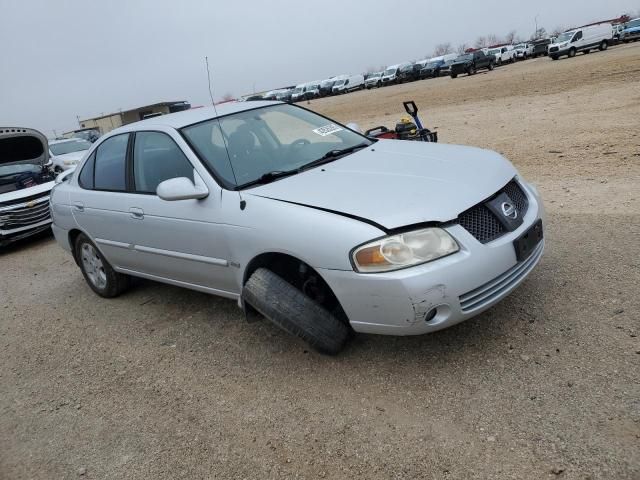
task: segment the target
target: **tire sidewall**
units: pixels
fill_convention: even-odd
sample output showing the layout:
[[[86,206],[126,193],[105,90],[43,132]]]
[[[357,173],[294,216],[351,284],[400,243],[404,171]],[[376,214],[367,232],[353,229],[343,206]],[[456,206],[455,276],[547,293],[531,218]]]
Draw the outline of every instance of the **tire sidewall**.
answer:
[[[78,264],[87,284],[94,292],[100,296],[109,298],[118,295],[120,292],[118,279],[118,275],[95,244],[84,234],[79,234],[75,242],[74,254],[78,260]],[[102,289],[96,286],[90,279],[85,269],[84,264],[82,261],[81,250],[84,244],[90,245],[97,253],[103,265],[106,276],[106,286]]]

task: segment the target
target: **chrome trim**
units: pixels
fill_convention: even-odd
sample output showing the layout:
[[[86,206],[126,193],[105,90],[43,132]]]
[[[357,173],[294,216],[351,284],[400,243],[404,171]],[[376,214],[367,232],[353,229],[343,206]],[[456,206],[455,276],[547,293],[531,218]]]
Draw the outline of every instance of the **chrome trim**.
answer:
[[[133,244],[126,243],[103,239],[96,238],[95,241],[97,244],[114,247],[119,248],[127,249],[131,249],[133,248]]]
[[[203,263],[218,266],[228,267],[228,261],[221,259],[173,251],[143,246],[135,245],[134,250],[146,253],[156,254],[158,255]]]

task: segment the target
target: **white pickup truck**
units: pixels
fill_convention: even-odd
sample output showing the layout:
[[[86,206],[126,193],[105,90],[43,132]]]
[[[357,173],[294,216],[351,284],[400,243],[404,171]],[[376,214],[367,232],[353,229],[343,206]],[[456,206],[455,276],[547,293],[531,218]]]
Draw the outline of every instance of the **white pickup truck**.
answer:
[[[515,46],[516,59],[521,60],[525,60],[533,56],[534,50],[534,46],[532,43],[528,43],[524,42],[526,43],[521,43]]]
[[[506,46],[492,48],[487,51],[487,55],[494,55],[496,59],[496,63],[498,66],[507,63],[513,63],[516,59],[516,51],[513,45],[504,45]]]

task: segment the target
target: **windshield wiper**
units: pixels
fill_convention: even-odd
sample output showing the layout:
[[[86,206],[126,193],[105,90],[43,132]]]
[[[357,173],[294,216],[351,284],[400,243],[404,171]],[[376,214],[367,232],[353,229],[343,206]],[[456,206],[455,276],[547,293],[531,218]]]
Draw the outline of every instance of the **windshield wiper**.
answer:
[[[367,143],[362,143],[351,147],[340,149],[334,149],[327,152],[322,157],[304,165],[297,170],[301,171],[305,171],[304,170],[336,160],[337,158],[351,153],[357,150],[368,147],[371,144]]]
[[[238,186],[237,188],[240,189],[255,185],[261,184],[265,184],[270,183],[276,180],[281,178],[299,173],[300,169],[294,169],[292,170],[282,171],[276,170],[267,172],[261,175],[259,178]]]

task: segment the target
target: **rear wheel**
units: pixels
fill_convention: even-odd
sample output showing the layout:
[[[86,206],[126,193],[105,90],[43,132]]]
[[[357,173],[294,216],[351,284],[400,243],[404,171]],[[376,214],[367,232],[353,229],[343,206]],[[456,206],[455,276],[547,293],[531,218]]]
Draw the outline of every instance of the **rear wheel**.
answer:
[[[130,284],[130,277],[116,272],[109,263],[102,255],[97,248],[86,235],[80,234],[76,239],[74,252],[79,265],[85,279],[92,290],[99,295],[106,298],[110,298],[118,296],[128,288]]]
[[[243,299],[251,306],[280,328],[285,331],[302,339],[312,347],[322,353],[331,354],[336,354],[342,349],[348,338],[350,333],[349,327],[321,305],[272,271],[265,268],[259,268],[250,277],[243,290]]]
[[[602,51],[607,50],[608,46],[608,42],[605,40],[604,40],[600,43],[599,48],[599,50]]]
[[[576,53],[576,49],[572,47],[569,51],[568,53],[568,57],[571,58],[575,57]]]

